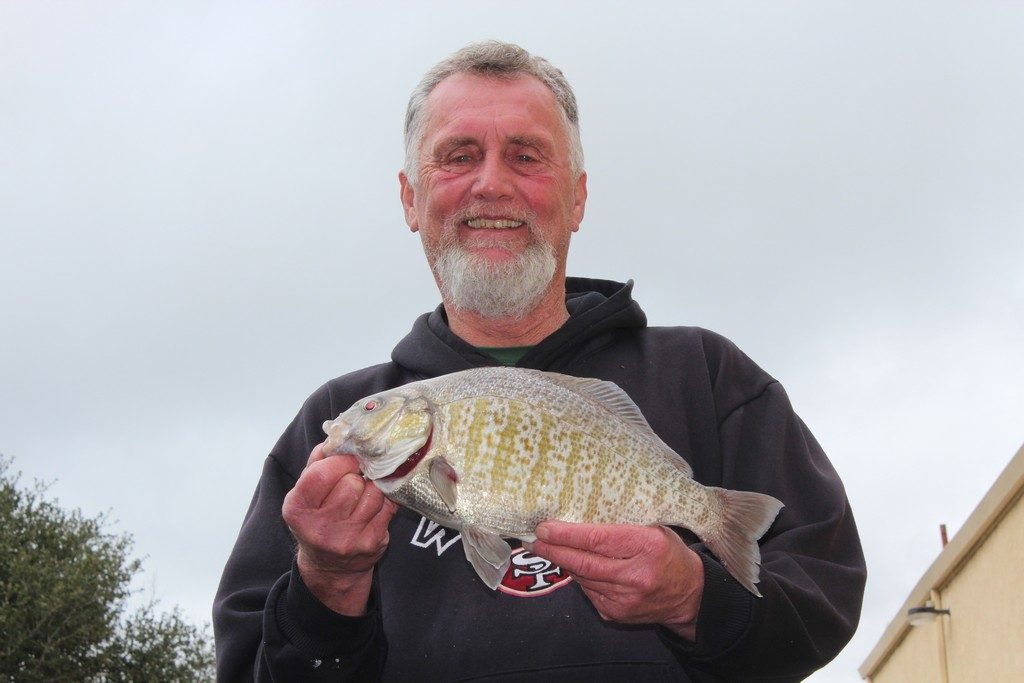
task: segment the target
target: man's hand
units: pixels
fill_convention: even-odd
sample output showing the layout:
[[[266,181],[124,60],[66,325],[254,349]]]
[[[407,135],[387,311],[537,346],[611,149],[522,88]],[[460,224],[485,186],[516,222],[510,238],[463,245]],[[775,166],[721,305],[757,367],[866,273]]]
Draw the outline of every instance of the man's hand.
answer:
[[[665,527],[577,524],[549,521],[538,525],[536,532],[538,538],[530,551],[565,569],[580,585],[603,619],[629,624],[660,624],[692,642],[696,637],[696,621],[703,591],[704,571],[701,558],[674,533]]]
[[[298,542],[297,564],[304,582],[322,603],[338,613],[353,616],[364,614],[371,589],[373,567],[388,545],[388,526],[397,506],[385,497],[375,485],[363,479],[354,457],[347,455],[325,457],[321,443],[313,449],[303,473],[285,498],[282,510],[283,517]]]

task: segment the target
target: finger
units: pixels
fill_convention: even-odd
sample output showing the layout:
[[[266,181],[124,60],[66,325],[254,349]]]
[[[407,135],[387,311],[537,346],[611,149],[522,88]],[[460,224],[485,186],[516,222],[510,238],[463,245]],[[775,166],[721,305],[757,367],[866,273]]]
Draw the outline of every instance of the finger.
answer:
[[[329,460],[340,459],[344,461],[351,462],[353,467],[359,469],[358,461],[353,454],[333,452],[327,449],[326,440],[314,446],[307,461],[307,467],[316,462],[324,460]]]
[[[365,528],[368,534],[372,536],[380,536],[383,540],[383,545],[387,545],[389,537],[388,532],[389,526],[397,508],[391,501],[385,499],[380,511],[368,522]]]
[[[538,540],[532,544],[532,552],[558,566],[575,577],[598,580],[607,580],[621,570],[622,560],[568,546],[554,545]]]
[[[307,467],[313,463],[323,459],[327,456],[324,453],[325,442],[316,445],[312,450],[307,461]]]
[[[300,476],[294,488],[297,501],[305,507],[314,508],[320,508],[324,506],[327,500],[335,490],[341,479],[350,474],[359,479],[358,467],[353,458],[343,457],[322,459],[312,463]]]
[[[614,558],[627,558],[635,556],[642,551],[652,532],[652,527],[597,524],[578,524],[551,520],[541,523],[535,531],[537,538],[551,544],[580,549]]]
[[[623,624],[633,624],[656,623],[651,615],[645,612],[638,612],[624,604],[614,595],[610,595],[584,587],[583,591],[600,618],[605,621],[612,621]]]
[[[642,586],[637,586],[582,579],[576,579],[582,590],[598,612],[603,618],[629,624],[644,623],[662,623],[668,620],[677,618],[679,614],[695,615],[699,605],[684,612],[678,601],[670,594],[656,594]]]
[[[335,455],[326,457],[314,463],[313,466],[321,467],[333,472],[338,479],[350,473],[353,473],[361,477],[361,472],[358,461],[354,456],[346,455]]]
[[[595,599],[600,602],[615,601],[615,596],[619,596],[628,591],[628,588],[619,583],[598,579],[594,579],[582,577],[575,577],[577,581],[593,602]]]
[[[323,467],[323,461],[317,461],[308,466],[302,473],[287,497],[293,500],[296,507],[315,509],[319,508],[336,483],[336,477],[332,476],[330,470]]]
[[[610,612],[615,612],[610,607],[608,598],[602,593],[589,588],[585,585],[581,583],[581,588],[600,618],[606,621],[614,620],[612,616],[610,616]]]
[[[330,510],[333,517],[339,520],[351,521],[351,517],[367,488],[367,482],[358,474],[349,472],[340,477],[330,492],[325,498],[321,507],[326,510]]]
[[[366,482],[360,499],[350,515],[352,520],[357,521],[369,522],[383,509],[386,498],[377,486],[370,482]]]

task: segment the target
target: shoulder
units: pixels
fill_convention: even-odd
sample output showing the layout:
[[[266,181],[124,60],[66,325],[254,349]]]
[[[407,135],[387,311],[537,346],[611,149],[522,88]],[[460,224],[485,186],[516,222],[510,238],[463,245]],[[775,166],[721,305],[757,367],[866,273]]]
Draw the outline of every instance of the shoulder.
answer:
[[[720,334],[702,327],[690,326],[656,327],[652,326],[643,328],[634,332],[646,353],[659,355],[668,351],[682,362],[704,365],[714,378],[722,374],[738,373],[767,376],[765,372],[731,340]]]
[[[776,380],[764,370],[732,341],[719,333],[704,328],[692,326],[674,327],[649,327],[639,331],[643,338],[643,354],[657,365],[666,367],[691,378],[698,374],[713,395],[718,414],[722,417],[741,405],[760,396],[772,385],[777,384]]]

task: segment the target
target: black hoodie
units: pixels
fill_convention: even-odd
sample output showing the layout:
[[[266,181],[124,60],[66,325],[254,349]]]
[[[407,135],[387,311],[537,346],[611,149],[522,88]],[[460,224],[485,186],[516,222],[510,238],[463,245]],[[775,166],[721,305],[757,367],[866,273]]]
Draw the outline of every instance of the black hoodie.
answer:
[[[402,508],[390,524],[390,546],[378,565],[368,614],[358,618],[343,617],[326,608],[305,588],[294,565],[294,542],[280,515],[283,498],[301,473],[312,448],[325,438],[320,426],[366,395],[413,381],[497,362],[452,334],[442,307],[420,317],[392,354],[392,361],[331,380],[308,399],[270,454],[218,590],[214,611],[218,680],[332,681],[337,680],[637,680],[799,680],[832,659],[853,635],[859,616],[866,571],[854,521],[840,480],[808,429],[793,411],[782,387],[725,338],[699,328],[649,328],[628,284],[569,278],[567,284],[568,322],[528,352],[517,365],[616,382],[633,398],[657,434],[692,465],[695,478],[703,484],[769,493],[786,505],[762,541],[761,599],[744,590],[689,531],[676,530],[702,557],[706,576],[695,643],[686,642],[659,627],[628,627],[602,621],[578,587],[541,559],[519,550],[500,591],[490,591],[477,579],[461,550],[457,534]]]

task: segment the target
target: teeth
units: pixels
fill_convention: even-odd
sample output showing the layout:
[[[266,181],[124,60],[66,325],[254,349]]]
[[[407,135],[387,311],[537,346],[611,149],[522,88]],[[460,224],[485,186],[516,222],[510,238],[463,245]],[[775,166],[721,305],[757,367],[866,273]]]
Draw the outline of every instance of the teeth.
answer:
[[[488,219],[478,218],[467,221],[468,225],[473,228],[498,229],[507,228],[515,228],[521,226],[523,222],[507,219],[492,220]]]

